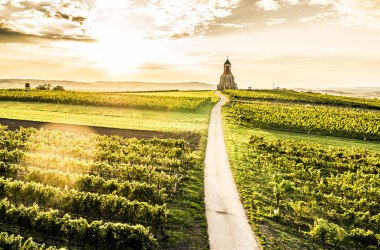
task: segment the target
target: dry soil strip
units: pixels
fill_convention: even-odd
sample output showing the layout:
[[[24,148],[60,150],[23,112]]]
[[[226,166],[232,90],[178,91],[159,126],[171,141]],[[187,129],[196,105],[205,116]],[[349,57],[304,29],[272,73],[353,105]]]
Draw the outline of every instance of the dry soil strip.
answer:
[[[226,101],[226,97],[218,93],[221,99],[215,106],[212,111],[209,128],[205,162],[205,194],[206,212],[208,227],[208,232],[211,250],[232,250],[236,249],[247,250],[260,249],[245,214],[230,168],[225,145],[222,122],[221,107]]]
[[[39,129],[43,128],[46,130],[57,130],[66,131],[78,134],[84,134],[91,133],[110,136],[115,135],[127,138],[148,139],[156,138],[165,139],[183,139],[188,142],[190,147],[194,149],[199,146],[200,136],[199,134],[188,132],[179,132],[177,133],[171,132],[153,131],[143,130],[123,129],[106,127],[92,126],[79,125],[58,123],[44,122],[24,120],[10,119],[4,118],[0,118],[0,125],[4,125],[8,127],[8,129],[13,130],[19,129],[21,127],[25,128],[32,127]]]

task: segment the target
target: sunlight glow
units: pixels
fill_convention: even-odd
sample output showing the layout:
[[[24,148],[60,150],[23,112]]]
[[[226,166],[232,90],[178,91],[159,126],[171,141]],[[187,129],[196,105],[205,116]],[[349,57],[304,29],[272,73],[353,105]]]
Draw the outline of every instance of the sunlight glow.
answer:
[[[117,74],[129,72],[133,71],[137,67],[142,63],[143,57],[139,54],[144,54],[147,48],[144,48],[144,45],[142,41],[138,39],[126,36],[115,36],[114,34],[119,34],[116,32],[113,34],[106,34],[101,39],[95,46],[96,48],[95,54],[94,56],[96,61],[100,64],[102,68],[106,69],[109,73],[113,74]]]
[[[30,137],[30,145],[22,162],[23,166],[42,169],[46,170],[59,171],[63,173],[87,173],[89,170],[89,165],[95,161],[97,149],[97,143],[95,138],[92,134],[92,128],[84,127],[73,128],[73,132],[66,132],[54,129],[59,129],[60,125],[55,125],[51,124],[45,126]]]

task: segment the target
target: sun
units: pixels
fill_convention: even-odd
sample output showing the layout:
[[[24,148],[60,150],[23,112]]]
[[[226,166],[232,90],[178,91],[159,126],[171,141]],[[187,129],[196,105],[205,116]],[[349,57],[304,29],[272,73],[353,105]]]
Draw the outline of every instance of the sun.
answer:
[[[117,36],[105,37],[97,42],[97,50],[95,53],[95,58],[99,65],[107,71],[112,74],[119,74],[134,71],[142,62],[142,55],[144,48],[139,40],[135,38],[121,37]]]
[[[99,25],[93,28],[91,36],[94,42],[69,42],[64,45],[73,55],[85,64],[91,65],[91,68],[106,72],[109,76],[118,78],[131,76],[140,71],[145,69],[146,65],[159,65],[163,64],[168,65],[176,64],[183,61],[174,48],[168,49],[175,42],[168,40],[157,40],[149,39],[145,33],[138,32],[134,30],[130,30],[116,22],[106,27],[103,25]]]
[[[73,55],[81,60],[90,64],[95,68],[106,71],[109,75],[125,75],[136,71],[143,64],[150,60],[150,58],[154,57],[154,53],[150,44],[149,46],[149,41],[145,41],[144,39],[133,34],[115,29],[109,30],[102,30],[99,35],[95,37],[93,42],[68,42],[62,43],[59,45],[66,47]]]

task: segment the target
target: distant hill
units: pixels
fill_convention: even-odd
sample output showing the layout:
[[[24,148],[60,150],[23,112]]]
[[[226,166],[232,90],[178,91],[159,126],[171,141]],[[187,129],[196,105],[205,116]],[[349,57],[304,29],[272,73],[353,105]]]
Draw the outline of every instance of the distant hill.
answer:
[[[216,89],[216,85],[206,84],[207,83],[191,82],[165,83],[139,82],[109,82],[105,81],[91,82],[78,82],[72,81],[50,80],[26,79],[0,79],[0,89],[17,88],[24,88],[25,83],[30,83],[32,89],[41,84],[51,84],[53,87],[58,85],[62,86],[67,90],[92,91],[145,91],[168,90],[212,90]]]
[[[298,91],[309,91],[326,94],[337,95],[366,98],[380,98],[380,87],[358,87],[354,88],[339,88],[319,89],[305,89],[300,88],[294,90]]]

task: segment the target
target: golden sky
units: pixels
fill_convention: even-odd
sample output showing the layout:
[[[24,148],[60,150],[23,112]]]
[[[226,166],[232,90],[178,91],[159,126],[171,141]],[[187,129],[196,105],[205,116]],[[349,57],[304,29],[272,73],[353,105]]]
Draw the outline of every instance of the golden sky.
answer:
[[[91,81],[107,80],[118,81],[183,82],[194,81],[217,84],[227,55],[232,63],[232,71],[239,87],[270,88],[273,82],[280,87],[324,88],[345,87],[380,87],[380,0],[171,0],[0,0],[0,78],[28,78]]]

